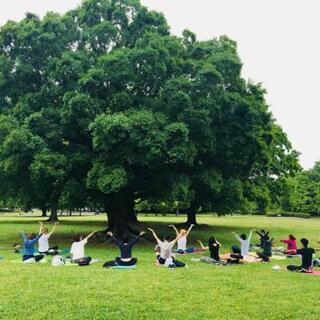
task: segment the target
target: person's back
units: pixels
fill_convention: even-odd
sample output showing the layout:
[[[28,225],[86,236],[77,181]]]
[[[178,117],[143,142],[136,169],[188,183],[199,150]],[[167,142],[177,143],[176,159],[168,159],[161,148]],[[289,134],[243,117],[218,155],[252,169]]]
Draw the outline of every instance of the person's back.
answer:
[[[186,250],[187,238],[186,236],[181,236],[177,241],[177,246],[178,246],[177,250],[181,250],[184,251]]]
[[[38,250],[40,253],[44,253],[48,252],[49,248],[49,242],[50,234],[45,234],[47,233],[43,234],[42,235],[38,241]]]
[[[168,242],[167,240],[158,242],[160,249],[160,257],[165,260],[171,257],[172,255],[172,249],[174,245],[172,242]]]
[[[86,239],[80,240],[79,238],[79,241],[77,241],[73,242],[71,248],[70,252],[72,255],[72,260],[76,260],[81,259],[85,257],[85,251],[84,247],[87,242],[87,240]]]
[[[313,255],[315,252],[316,251],[312,248],[307,247],[309,246],[304,246],[306,247],[297,250],[297,254],[300,254],[302,258],[302,263],[301,268],[305,270],[312,268]]]
[[[290,271],[309,272],[314,271],[312,269],[313,255],[316,251],[312,248],[309,248],[308,245],[309,241],[307,239],[303,238],[300,240],[303,247],[303,248],[297,250],[297,254],[301,255],[302,259],[302,265],[298,266],[292,265],[288,265],[287,268]]]
[[[268,257],[271,257],[272,255],[272,240],[266,239],[264,242],[263,254]]]

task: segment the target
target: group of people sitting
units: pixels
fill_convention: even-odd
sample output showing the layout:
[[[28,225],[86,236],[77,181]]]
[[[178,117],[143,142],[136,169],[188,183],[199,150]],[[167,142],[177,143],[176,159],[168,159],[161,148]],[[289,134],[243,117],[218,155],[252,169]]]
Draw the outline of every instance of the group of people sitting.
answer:
[[[273,250],[272,245],[274,239],[269,237],[269,232],[263,230],[255,231],[259,237],[260,241],[256,246],[257,252],[251,252],[254,247],[250,245],[253,231],[252,229],[248,236],[244,234],[239,235],[233,232],[234,236],[238,240],[240,247],[236,245],[231,247],[230,253],[220,255],[221,243],[214,237],[209,237],[207,247],[199,239],[200,248],[187,247],[187,238],[194,226],[192,224],[188,230],[183,229],[179,230],[173,225],[168,226],[174,229],[176,234],[173,240],[165,235],[162,240],[153,229],[148,228],[157,244],[155,248],[157,265],[163,265],[170,268],[179,267],[184,267],[185,263],[181,262],[176,259],[176,255],[209,251],[211,256],[204,256],[197,260],[204,262],[215,264],[237,264],[243,262],[254,262],[259,261],[268,262],[272,255]],[[45,255],[59,255],[58,246],[50,247],[49,240],[56,228],[57,224],[55,224],[50,232],[40,221],[40,226],[38,234],[26,234],[21,230],[23,242],[22,260],[27,263],[42,261]],[[132,267],[136,265],[137,259],[132,256],[132,250],[137,241],[146,233],[142,230],[140,234],[130,239],[126,234],[121,238],[115,237],[112,232],[107,232],[107,236],[111,239],[120,250],[120,256],[110,261],[105,262],[103,266],[107,268],[112,267]],[[313,255],[316,251],[308,246],[309,241],[304,238],[301,239],[302,249],[297,249],[296,239],[293,235],[289,235],[288,239],[279,240],[287,245],[287,249],[281,248],[277,251],[287,255],[299,255],[303,258],[301,266],[290,265],[286,267],[290,271],[295,271],[308,272],[312,271]],[[85,246],[90,238],[96,233],[94,231],[85,237],[78,234],[74,238],[68,258],[71,263],[76,263],[80,265],[87,265],[92,262],[92,258],[85,255]],[[38,243],[38,254],[35,254],[35,244]],[[174,248],[177,243],[176,251]]]

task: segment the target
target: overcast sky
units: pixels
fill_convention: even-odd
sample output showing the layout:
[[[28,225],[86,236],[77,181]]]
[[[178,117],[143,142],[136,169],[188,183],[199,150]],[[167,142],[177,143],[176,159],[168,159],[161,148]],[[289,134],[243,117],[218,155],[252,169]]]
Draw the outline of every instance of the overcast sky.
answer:
[[[179,35],[183,29],[187,28],[196,33],[199,39],[207,39],[225,34],[229,36],[238,42],[239,53],[244,64],[243,75],[257,82],[262,82],[268,93],[267,99],[273,113],[278,122],[285,130],[294,146],[301,154],[301,164],[306,168],[312,167],[315,161],[320,160],[320,122],[319,96],[320,54],[319,36],[320,26],[319,12],[320,6],[319,0],[167,0],[141,0],[144,5],[164,13],[174,33]],[[42,15],[49,10],[63,12],[74,7],[82,1],[78,0],[13,0],[7,1],[1,0],[0,5],[0,26],[9,19],[18,20],[28,11]]]

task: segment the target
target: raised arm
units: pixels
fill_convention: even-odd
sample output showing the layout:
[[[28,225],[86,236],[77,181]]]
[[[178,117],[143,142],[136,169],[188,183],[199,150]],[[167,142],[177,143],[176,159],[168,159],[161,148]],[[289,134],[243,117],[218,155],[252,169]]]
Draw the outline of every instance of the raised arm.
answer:
[[[25,240],[26,242],[27,238],[25,234],[24,231],[20,231],[21,236],[24,242]]]
[[[253,231],[251,229],[248,237],[248,243],[250,243],[251,242],[252,234]]]
[[[43,230],[43,222],[39,222],[39,230],[38,234],[42,234]]]
[[[174,240],[170,242],[171,245],[175,245],[175,243],[184,235],[182,234],[178,234],[176,238]]]
[[[186,234],[186,236],[187,238],[189,234],[194,226],[194,224],[191,224]]]
[[[51,231],[49,234],[49,237],[53,234],[56,229],[56,227],[58,223],[59,222],[55,222]]]
[[[95,231],[94,231],[90,233],[84,240],[88,241],[95,233]]]
[[[242,243],[243,240],[242,240],[236,232],[232,232],[237,240]]]
[[[202,241],[198,240],[196,241],[200,244],[201,248],[201,249],[206,250],[210,249],[209,248],[209,247],[203,245]]]
[[[169,227],[171,227],[175,230],[176,234],[177,237],[179,235],[179,231],[177,229],[174,225],[169,225]]]
[[[158,238],[158,237],[154,230],[152,228],[148,228],[148,229],[152,234],[155,239],[158,243],[162,241]]]

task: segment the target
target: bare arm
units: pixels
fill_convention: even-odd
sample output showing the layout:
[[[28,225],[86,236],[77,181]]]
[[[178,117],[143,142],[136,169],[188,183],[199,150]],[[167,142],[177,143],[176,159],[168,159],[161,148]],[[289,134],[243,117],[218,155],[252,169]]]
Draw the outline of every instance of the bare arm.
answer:
[[[43,222],[39,222],[39,230],[38,234],[42,234],[43,230]]]
[[[95,233],[95,231],[94,231],[90,233],[84,240],[88,241]]]
[[[243,240],[239,237],[239,235],[234,232],[232,232],[237,240],[238,240],[241,244]]]
[[[203,245],[203,243],[199,240],[197,240],[203,250],[208,250],[209,248],[208,247]]]
[[[53,234],[56,229],[56,227],[58,223],[56,222],[55,222],[51,231],[49,234],[49,237]]]
[[[169,227],[171,227],[175,230],[176,234],[177,237],[179,233],[179,232],[175,226],[173,225],[169,225]]]
[[[152,228],[148,228],[149,232],[150,231],[157,242],[161,242],[154,230]]]
[[[175,245],[175,244],[183,235],[182,234],[178,234],[176,238],[172,241],[170,243],[171,245]]]
[[[191,224],[186,234],[186,236],[187,238],[189,234],[194,226],[195,225]]]

